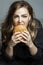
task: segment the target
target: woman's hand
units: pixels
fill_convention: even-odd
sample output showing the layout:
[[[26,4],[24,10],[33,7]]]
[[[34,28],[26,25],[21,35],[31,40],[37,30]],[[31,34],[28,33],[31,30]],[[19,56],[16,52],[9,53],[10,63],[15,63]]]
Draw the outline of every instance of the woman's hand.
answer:
[[[11,57],[12,59],[13,53],[13,48],[16,44],[20,42],[21,38],[21,33],[19,32],[17,32],[13,34],[10,41],[9,41],[8,45],[6,49],[6,53],[10,59]]]
[[[21,37],[21,33],[20,32],[16,32],[12,35],[11,39],[11,43],[8,44],[13,47],[18,43],[20,43]]]
[[[24,43],[28,46],[32,45],[31,41],[32,43],[32,41],[30,33],[27,31],[23,32],[22,33],[22,37],[20,41]]]
[[[29,32],[27,31],[23,32],[22,33],[20,32],[16,32],[12,35],[11,42],[8,44],[13,47],[18,43],[22,42],[26,44],[26,45],[30,45],[30,43],[32,40],[31,41],[31,36]]]
[[[24,32],[20,33],[22,32],[17,32],[13,34],[11,39],[12,39],[10,43],[9,42],[9,47],[12,48],[17,44],[21,42],[25,43],[29,48],[31,54],[34,55],[36,54],[38,49],[37,48],[33,43],[31,37],[30,33],[27,31]],[[11,50],[11,49],[10,48],[10,50]]]
[[[32,41],[30,33],[27,31],[23,32],[22,33],[22,37],[21,42],[25,43],[29,48],[31,55],[35,55],[37,53],[38,49],[37,48]]]

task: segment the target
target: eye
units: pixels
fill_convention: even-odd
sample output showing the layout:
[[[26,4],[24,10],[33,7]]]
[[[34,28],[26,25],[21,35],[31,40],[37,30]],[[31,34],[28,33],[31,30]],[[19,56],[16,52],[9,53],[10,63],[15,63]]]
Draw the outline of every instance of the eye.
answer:
[[[26,15],[22,15],[22,17],[26,18],[27,16]]]
[[[18,18],[18,15],[15,15],[12,17],[17,18]]]

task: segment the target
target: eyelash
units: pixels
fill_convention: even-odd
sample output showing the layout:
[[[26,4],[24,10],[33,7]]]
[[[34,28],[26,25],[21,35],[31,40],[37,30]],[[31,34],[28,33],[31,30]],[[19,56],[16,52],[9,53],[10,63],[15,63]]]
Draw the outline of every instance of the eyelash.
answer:
[[[24,17],[28,17],[26,16],[21,16]]]
[[[24,16],[21,17],[26,18],[27,16],[22,15]],[[14,16],[14,18],[20,17],[18,16]]]
[[[14,16],[14,18],[17,18],[19,16]]]

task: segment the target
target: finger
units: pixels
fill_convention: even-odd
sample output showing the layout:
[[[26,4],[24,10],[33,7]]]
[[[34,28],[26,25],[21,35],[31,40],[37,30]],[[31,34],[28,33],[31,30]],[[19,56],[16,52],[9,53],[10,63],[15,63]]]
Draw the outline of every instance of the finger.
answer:
[[[17,43],[20,43],[20,41],[16,41],[13,43],[9,45],[12,46],[14,47]]]
[[[31,37],[30,33],[25,31],[26,32],[22,32],[23,35],[28,38],[32,38]]]
[[[29,35],[28,35],[24,32],[21,34],[26,37],[27,39]]]
[[[21,38],[21,42],[26,43],[28,42],[26,41],[25,41],[22,39]]]
[[[16,41],[15,44],[20,43],[20,41]]]
[[[19,34],[14,37],[16,38],[22,37],[22,34]]]
[[[23,37],[19,37],[14,40],[19,41],[22,39],[22,38]]]
[[[24,33],[23,32],[22,38],[23,40],[29,42],[31,40],[31,36]]]
[[[30,34],[29,31],[25,31],[22,33],[26,33],[28,36]]]
[[[22,39],[27,40],[27,37],[23,35],[22,34]]]
[[[20,34],[20,32],[15,32],[14,35],[16,35]]]
[[[21,34],[15,35],[15,33],[12,37],[13,40],[19,37],[21,37]]]
[[[19,41],[20,38],[16,38],[18,39],[13,39],[13,43],[10,44],[13,46],[17,45],[16,44],[16,43],[20,43],[20,39]]]

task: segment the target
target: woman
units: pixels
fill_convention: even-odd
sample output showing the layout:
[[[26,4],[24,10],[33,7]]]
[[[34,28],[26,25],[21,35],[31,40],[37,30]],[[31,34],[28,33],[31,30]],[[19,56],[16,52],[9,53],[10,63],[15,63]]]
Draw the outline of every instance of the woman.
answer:
[[[37,65],[41,63],[39,63],[41,58],[42,58],[43,53],[42,49],[43,51],[43,47],[40,46],[42,46],[42,42],[39,41],[39,39],[41,32],[42,28],[43,27],[39,28],[39,23],[33,20],[35,20],[33,17],[33,10],[30,4],[25,1],[17,1],[15,2],[10,6],[8,14],[5,21],[2,25],[2,50],[1,48],[2,53],[2,57],[3,65]],[[14,27],[18,25],[25,25],[25,26],[27,29],[27,31],[21,32],[23,33],[19,32],[13,32]]]

